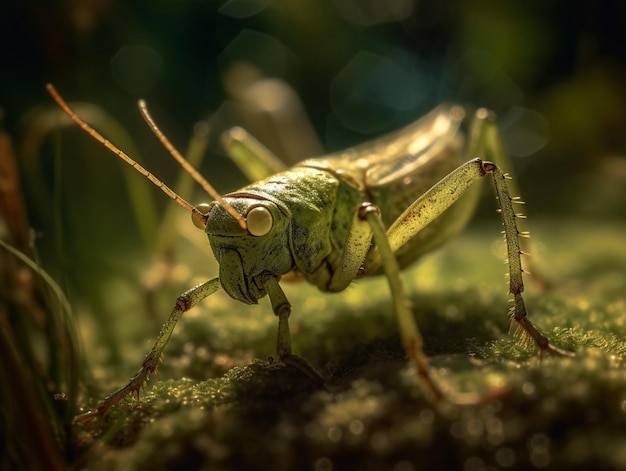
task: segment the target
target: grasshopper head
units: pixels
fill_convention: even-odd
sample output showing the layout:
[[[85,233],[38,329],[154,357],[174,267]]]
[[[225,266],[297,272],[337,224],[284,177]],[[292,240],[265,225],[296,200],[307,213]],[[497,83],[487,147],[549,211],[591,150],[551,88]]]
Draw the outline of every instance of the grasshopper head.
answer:
[[[243,229],[236,219],[223,208],[219,203],[213,202],[209,206],[205,228],[211,247],[220,266],[219,274],[222,287],[231,297],[247,304],[254,304],[265,295],[264,282],[268,277],[278,278],[292,269],[294,264],[290,249],[289,220],[275,203],[252,195],[243,194],[223,198],[246,220],[247,229]]]

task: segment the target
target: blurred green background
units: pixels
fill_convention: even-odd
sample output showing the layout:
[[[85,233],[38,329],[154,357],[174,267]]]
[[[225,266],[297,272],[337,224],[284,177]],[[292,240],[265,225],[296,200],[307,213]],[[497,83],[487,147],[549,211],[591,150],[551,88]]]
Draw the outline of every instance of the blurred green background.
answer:
[[[95,159],[100,147],[81,135],[81,149],[72,157],[75,142],[62,142],[62,163],[36,153],[50,140],[54,124],[41,115],[54,108],[42,85],[52,81],[69,102],[88,102],[104,110],[126,136],[111,135],[113,129],[99,129],[161,177],[179,172],[134,109],[137,98],[145,98],[163,129],[177,146],[184,149],[197,122],[211,117],[211,147],[200,169],[223,192],[242,186],[243,178],[223,157],[216,140],[222,128],[242,123],[283,158],[291,162],[327,149],[336,151],[406,124],[445,100],[490,108],[498,113],[503,135],[533,214],[576,212],[587,217],[624,215],[626,84],[624,57],[626,47],[622,27],[626,14],[623,2],[449,2],[398,0],[387,2],[352,0],[321,2],[235,0],[224,2],[8,2],[3,12],[0,101],[5,125],[22,157],[19,165],[27,171],[42,170],[34,189],[27,173],[25,185],[33,206],[49,203],[56,190],[63,212],[64,223],[79,225],[90,211],[93,215],[81,239],[102,238],[112,245],[135,233],[126,190],[109,191],[105,198],[89,196],[116,187],[120,164],[111,158]],[[258,76],[283,79],[296,91],[318,141],[304,138],[295,145],[279,141],[276,129],[255,121],[244,96],[247,84]],[[43,234],[39,243],[59,248],[52,240],[52,210],[45,205],[31,210],[32,225]],[[110,216],[130,229],[112,237],[91,226]],[[154,232],[149,214],[145,216],[144,237]],[[167,203],[156,196],[158,209]],[[55,177],[55,164],[63,168]],[[145,185],[139,177],[132,184]],[[257,68],[244,70],[242,63]]]
[[[498,2],[481,1],[353,0],[315,1],[264,0],[119,2],[98,0],[56,2],[8,0],[0,13],[0,111],[3,143],[2,156],[15,155],[32,234],[13,234],[13,243],[28,253],[26,240],[33,235],[40,264],[59,283],[73,306],[87,362],[88,389],[78,401],[91,403],[118,384],[137,366],[175,297],[195,282],[216,274],[204,235],[188,224],[188,218],[156,189],[75,127],[69,128],[43,87],[51,81],[86,121],[168,183],[178,188],[179,169],[150,132],[137,111],[136,100],[144,97],[161,128],[179,149],[200,159],[199,170],[223,193],[241,187],[246,180],[220,149],[219,134],[232,125],[243,125],[283,159],[292,162],[326,151],[340,150],[409,123],[443,101],[456,101],[471,108],[482,106],[495,110],[532,221],[563,221],[560,232],[544,228],[548,249],[540,244],[538,253],[562,250],[551,262],[556,271],[583,274],[582,260],[591,260],[588,276],[622,271],[626,176],[626,3],[617,0]],[[231,317],[246,316],[242,333],[260,325],[272,332],[274,320],[265,304],[255,312],[242,305]],[[233,364],[243,364],[272,352],[272,333],[253,341]],[[250,340],[224,319],[216,344],[228,350],[230,334],[235,344]],[[498,234],[492,203],[481,206],[475,227],[489,220],[487,232]],[[619,280],[609,285],[615,317],[624,316]],[[211,299],[211,309],[232,312],[234,304]],[[583,252],[599,247],[601,257],[585,259]],[[608,329],[623,337],[623,322]],[[203,194],[192,192],[191,202],[205,200]],[[473,238],[457,251],[475,247]],[[312,339],[301,342],[312,350]],[[39,335],[40,324],[30,327]]]

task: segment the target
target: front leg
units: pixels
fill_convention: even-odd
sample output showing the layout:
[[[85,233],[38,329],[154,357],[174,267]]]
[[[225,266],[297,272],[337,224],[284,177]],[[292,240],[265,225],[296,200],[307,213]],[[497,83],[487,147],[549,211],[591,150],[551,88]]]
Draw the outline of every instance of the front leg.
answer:
[[[277,279],[273,277],[269,277],[264,284],[265,289],[269,296],[274,314],[278,317],[277,354],[278,358],[286,365],[296,369],[308,377],[310,381],[318,387],[320,387],[326,382],[321,374],[316,370],[304,359],[292,353],[291,344],[291,338],[288,320],[291,313],[291,306],[284,292],[280,286]]]
[[[423,339],[410,309],[409,303],[400,278],[400,269],[390,243],[381,217],[379,208],[372,204],[366,203],[360,207],[360,217],[367,222],[371,229],[384,272],[388,282],[402,340],[408,358],[414,363],[416,371],[428,392],[432,395],[434,402],[439,402],[448,398],[431,376],[427,358],[423,350]],[[473,397],[468,402],[476,402]]]
[[[245,176],[252,182],[259,181],[287,169],[286,165],[268,149],[241,127],[236,127],[225,131],[222,135],[222,144],[231,160],[235,163]]]
[[[146,384],[151,374],[158,374],[157,369],[164,349],[181,315],[192,308],[204,299],[217,291],[220,287],[220,278],[214,278],[187,291],[177,298],[175,306],[165,323],[164,323],[153,347],[146,356],[141,367],[131,379],[128,384],[109,395],[99,404],[96,412],[88,412],[78,417],[77,422],[85,422],[96,416],[102,416],[110,407],[119,402],[127,396],[133,393],[138,394],[140,389]]]

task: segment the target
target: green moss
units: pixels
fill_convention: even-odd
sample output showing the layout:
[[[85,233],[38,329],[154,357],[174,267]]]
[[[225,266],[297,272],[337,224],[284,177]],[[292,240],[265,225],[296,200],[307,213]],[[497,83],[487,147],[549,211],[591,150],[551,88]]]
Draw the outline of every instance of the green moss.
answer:
[[[498,239],[477,227],[404,274],[437,381],[452,394],[484,394],[485,404],[471,407],[433,406],[422,392],[414,373],[404,359],[383,279],[365,280],[341,295],[325,295],[308,286],[286,287],[293,304],[294,348],[329,378],[324,389],[317,389],[299,373],[272,362],[252,360],[272,353],[276,322],[267,305],[250,310],[217,295],[195,313],[182,321],[168,348],[161,380],[148,387],[141,397],[113,407],[102,421],[82,426],[81,431],[92,439],[83,456],[90,469],[402,469],[451,468],[484,469],[585,469],[618,469],[626,466],[626,389],[624,325],[625,314],[626,254],[620,243],[626,234],[624,226],[609,223],[572,230],[577,222],[536,223],[541,257],[535,262],[553,284],[546,292],[529,280],[526,297],[531,316],[559,347],[576,352],[573,358],[539,358],[534,347],[520,345],[517,337],[508,334],[507,297],[498,256]],[[566,248],[577,247],[575,255]]]

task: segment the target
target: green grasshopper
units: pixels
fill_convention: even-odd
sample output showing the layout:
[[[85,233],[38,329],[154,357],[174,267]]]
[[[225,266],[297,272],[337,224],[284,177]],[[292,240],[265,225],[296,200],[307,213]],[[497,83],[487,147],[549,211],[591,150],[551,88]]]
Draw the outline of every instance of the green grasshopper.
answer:
[[[277,356],[280,361],[304,373],[315,383],[324,383],[321,375],[303,359],[292,353],[288,320],[292,309],[279,283],[282,276],[294,272],[325,292],[341,292],[355,279],[382,272],[387,278],[404,348],[424,386],[435,402],[454,399],[445,393],[432,377],[422,346],[422,338],[411,312],[399,275],[400,269],[443,243],[466,225],[476,205],[480,188],[474,184],[488,174],[492,176],[503,222],[509,265],[509,291],[514,296],[510,319],[526,339],[532,338],[543,354],[564,355],[568,353],[553,346],[545,335],[528,319],[522,295],[523,288],[520,241],[513,204],[502,167],[507,164],[493,113],[481,108],[475,114],[467,146],[459,129],[465,111],[458,105],[441,105],[424,117],[402,129],[345,151],[307,160],[288,169],[239,127],[226,134],[225,147],[244,172],[258,181],[221,197],[198,172],[177,152],[151,119],[144,104],[140,102],[141,113],[159,139],[215,200],[210,204],[193,207],[159,180],[99,134],[72,111],[52,86],[47,89],[58,104],[78,125],[162,189],[166,194],[190,212],[195,223],[205,230],[219,266],[219,276],[187,291],[180,296],[140,369],[126,385],[105,398],[98,407],[99,415],[131,393],[137,393],[157,369],[163,350],[181,315],[221,288],[233,298],[246,304],[254,304],[267,295],[278,321]],[[495,162],[470,157],[477,155],[486,156]]]

